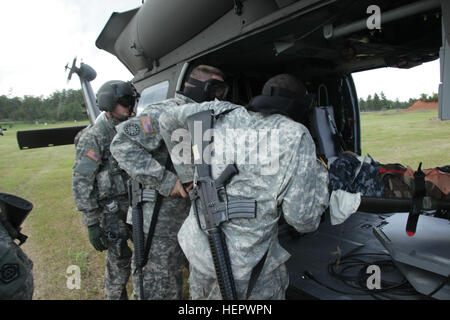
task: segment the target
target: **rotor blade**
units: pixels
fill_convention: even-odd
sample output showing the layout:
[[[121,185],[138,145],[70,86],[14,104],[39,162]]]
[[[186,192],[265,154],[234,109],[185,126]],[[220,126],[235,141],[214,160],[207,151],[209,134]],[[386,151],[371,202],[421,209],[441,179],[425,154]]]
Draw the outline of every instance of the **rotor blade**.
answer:
[[[55,146],[74,144],[74,139],[77,133],[87,126],[77,126],[75,127],[55,128],[38,130],[18,131],[17,134],[17,139],[20,149],[28,149]]]
[[[70,82],[71,78],[73,73],[77,71],[76,63],[77,59],[77,57],[75,57],[72,63],[72,67],[70,69],[67,64],[65,69],[67,72],[67,68],[68,69],[70,70],[68,76],[67,83]]]

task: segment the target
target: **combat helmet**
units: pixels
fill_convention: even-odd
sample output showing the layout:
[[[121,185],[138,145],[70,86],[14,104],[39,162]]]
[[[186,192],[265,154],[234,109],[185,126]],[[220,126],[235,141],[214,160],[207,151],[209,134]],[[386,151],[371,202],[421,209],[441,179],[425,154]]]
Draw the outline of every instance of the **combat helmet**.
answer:
[[[131,83],[118,80],[113,80],[107,82],[100,87],[97,94],[97,103],[100,110],[108,112],[112,111],[118,103],[119,103],[125,107],[133,107],[135,102],[136,97],[136,93]]]

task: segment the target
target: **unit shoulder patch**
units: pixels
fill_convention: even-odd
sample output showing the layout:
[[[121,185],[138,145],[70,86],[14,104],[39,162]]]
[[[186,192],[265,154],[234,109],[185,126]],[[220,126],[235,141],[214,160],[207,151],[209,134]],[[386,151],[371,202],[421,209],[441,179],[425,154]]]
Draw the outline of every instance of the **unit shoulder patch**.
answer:
[[[129,135],[131,136],[135,136],[139,135],[140,131],[140,129],[138,125],[134,123],[128,123],[124,128],[124,132]]]
[[[101,158],[100,155],[98,155],[95,151],[91,149],[92,150],[89,150],[86,154],[86,156],[92,160],[97,163],[100,159]]]
[[[145,134],[146,133],[153,133],[154,130],[152,124],[150,116],[143,116],[145,117],[141,117],[140,120]]]

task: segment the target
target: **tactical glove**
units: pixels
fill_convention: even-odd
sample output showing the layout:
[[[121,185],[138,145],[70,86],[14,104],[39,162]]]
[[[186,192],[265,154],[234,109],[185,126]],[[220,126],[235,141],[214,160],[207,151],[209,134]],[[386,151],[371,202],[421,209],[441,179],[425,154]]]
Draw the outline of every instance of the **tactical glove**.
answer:
[[[102,237],[102,228],[98,225],[100,224],[94,224],[96,225],[89,226],[88,229],[88,234],[89,240],[92,245],[96,250],[101,252],[102,251],[107,249],[107,248],[104,244]]]

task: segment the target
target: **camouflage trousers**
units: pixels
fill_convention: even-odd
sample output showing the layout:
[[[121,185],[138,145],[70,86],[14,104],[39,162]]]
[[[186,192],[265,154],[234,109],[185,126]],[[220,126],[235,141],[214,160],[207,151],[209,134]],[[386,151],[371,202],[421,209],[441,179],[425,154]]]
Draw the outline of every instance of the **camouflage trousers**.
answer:
[[[142,271],[143,275],[144,298],[147,300],[179,300],[182,296],[182,288],[183,284],[182,277],[182,273],[185,261],[184,255],[179,245],[175,233],[174,237],[154,235],[147,263]],[[135,260],[133,256],[132,266],[133,264],[133,299],[137,300],[140,299],[140,282],[138,272],[135,267]]]
[[[289,279],[287,269],[284,263],[270,273],[262,273],[258,278],[255,285],[252,290],[249,300],[285,300],[285,292],[289,283]],[[189,287],[190,296],[192,300],[221,300],[222,298],[216,278],[211,278],[197,271],[194,267],[190,266]],[[239,300],[245,300],[249,281],[235,280],[236,289]]]
[[[119,238],[120,240],[114,243],[109,242],[106,257],[106,266],[104,284],[104,292],[106,300],[127,300],[128,298],[126,287],[131,273],[131,264],[132,252],[128,245],[127,241],[130,237],[130,231],[124,222],[120,219],[118,220],[119,228]]]

